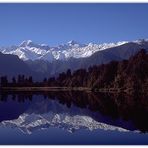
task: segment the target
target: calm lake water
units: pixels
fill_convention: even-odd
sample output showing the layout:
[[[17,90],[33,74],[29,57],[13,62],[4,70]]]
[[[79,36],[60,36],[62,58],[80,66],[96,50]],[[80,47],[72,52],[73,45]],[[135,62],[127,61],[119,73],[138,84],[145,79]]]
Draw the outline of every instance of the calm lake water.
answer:
[[[27,92],[11,93],[13,92],[6,93],[2,92],[0,96],[0,144],[55,144],[53,145],[66,144],[74,145],[89,144],[93,145],[100,144],[141,144],[143,145],[148,144],[148,104],[147,97],[137,95],[110,94],[96,93],[74,92],[42,92],[32,93],[34,92],[26,93]]]

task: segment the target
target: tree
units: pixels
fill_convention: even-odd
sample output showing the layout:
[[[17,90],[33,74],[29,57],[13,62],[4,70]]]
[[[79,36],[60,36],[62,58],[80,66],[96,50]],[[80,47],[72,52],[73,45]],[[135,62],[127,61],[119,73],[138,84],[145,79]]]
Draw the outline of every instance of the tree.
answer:
[[[31,85],[33,83],[33,79],[31,75],[28,80]]]
[[[69,68],[66,73],[67,78],[68,77],[71,77],[71,70]]]
[[[48,86],[55,86],[56,84],[56,82],[55,77],[52,77],[48,79]]]
[[[2,87],[6,87],[8,84],[7,76],[2,76],[1,79],[1,85]]]
[[[44,78],[43,80],[43,84],[44,86],[48,86],[48,83],[47,78]]]
[[[16,85],[16,80],[14,76],[12,79],[12,84],[15,85]]]
[[[44,78],[43,82],[46,83],[47,83],[47,78]]]

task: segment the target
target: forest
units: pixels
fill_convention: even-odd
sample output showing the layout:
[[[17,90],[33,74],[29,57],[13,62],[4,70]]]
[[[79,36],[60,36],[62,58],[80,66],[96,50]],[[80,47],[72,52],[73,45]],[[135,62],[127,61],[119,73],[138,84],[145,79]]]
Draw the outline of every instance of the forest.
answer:
[[[92,66],[87,69],[79,69],[77,70],[72,73],[70,69],[69,69],[65,72],[60,73],[58,77],[54,77],[44,78],[42,82],[34,82],[32,76],[28,77],[26,77],[23,75],[18,75],[17,77],[13,77],[11,81],[8,81],[7,76],[1,76],[0,79],[1,84],[1,88],[6,87],[72,87],[70,88],[77,87],[85,87],[89,88],[94,91],[101,90],[110,90],[123,91],[121,90],[128,91],[140,91],[146,93],[147,93],[148,87],[148,55],[144,49],[141,49],[138,53],[134,55],[127,60],[119,61],[111,61],[110,63],[106,64],[96,65]]]

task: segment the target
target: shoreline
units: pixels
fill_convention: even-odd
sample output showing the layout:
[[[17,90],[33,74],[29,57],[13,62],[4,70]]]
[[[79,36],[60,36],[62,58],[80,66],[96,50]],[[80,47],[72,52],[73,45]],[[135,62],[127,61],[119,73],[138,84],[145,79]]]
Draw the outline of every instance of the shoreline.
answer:
[[[28,92],[26,91],[31,92],[55,92],[64,91],[62,92],[71,91],[87,92],[93,92],[96,93],[94,92],[98,93],[96,92],[105,93],[122,93],[131,94],[135,92],[134,90],[130,88],[128,89],[112,88],[106,88],[94,89],[87,87],[48,87],[44,86],[42,87],[0,87],[0,92],[10,92],[8,91],[13,92],[11,91],[16,92]],[[141,91],[137,91],[140,93],[140,92],[142,93]]]
[[[83,87],[2,87],[1,86],[0,91],[13,91],[17,92],[22,91],[56,91],[54,92],[59,91],[92,91],[91,88]]]

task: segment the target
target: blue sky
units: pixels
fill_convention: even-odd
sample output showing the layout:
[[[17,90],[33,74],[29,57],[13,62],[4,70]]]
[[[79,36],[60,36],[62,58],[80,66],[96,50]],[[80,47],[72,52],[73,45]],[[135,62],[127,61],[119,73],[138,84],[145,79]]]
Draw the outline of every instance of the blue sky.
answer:
[[[24,4],[4,4],[0,3],[0,46],[7,46],[15,44],[16,45],[20,44],[24,40],[29,39],[37,43],[44,43],[48,44],[52,46],[67,42],[70,40],[75,40],[81,43],[87,43],[91,42],[98,43],[109,42],[113,42],[127,40],[132,40],[144,38],[148,38],[148,4],[85,4]]]

